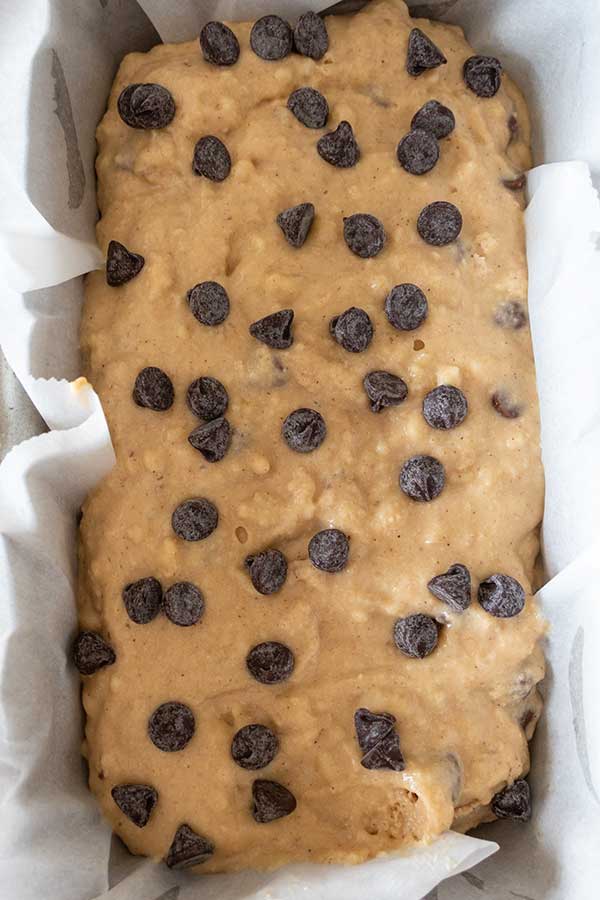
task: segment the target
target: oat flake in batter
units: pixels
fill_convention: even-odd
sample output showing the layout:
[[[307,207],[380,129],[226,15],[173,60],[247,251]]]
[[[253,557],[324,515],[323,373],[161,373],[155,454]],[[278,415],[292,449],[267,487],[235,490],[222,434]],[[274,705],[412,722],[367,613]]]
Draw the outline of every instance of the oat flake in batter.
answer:
[[[529,816],[528,743],[539,714],[543,623],[531,594],[543,495],[534,371],[527,318],[522,173],[530,165],[528,118],[521,96],[495,59],[476,56],[457,27],[411,18],[400,0],[375,0],[353,17],[305,17],[295,31],[274,16],[255,24],[210,25],[198,40],[124,58],[98,131],[99,243],[107,253],[107,271],[89,275],[81,336],[87,374],[103,401],[116,452],[117,465],[86,503],[81,528],[80,637],[75,658],[83,674],[90,784],[107,818],[132,851],[207,871],[265,868],[300,860],[356,862],[499,816],[524,819]]]

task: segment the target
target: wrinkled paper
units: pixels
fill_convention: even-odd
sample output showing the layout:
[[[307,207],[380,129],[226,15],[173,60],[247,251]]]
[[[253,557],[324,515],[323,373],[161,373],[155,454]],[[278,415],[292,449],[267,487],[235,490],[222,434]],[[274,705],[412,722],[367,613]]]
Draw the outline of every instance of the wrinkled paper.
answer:
[[[376,860],[357,867],[296,865],[273,872],[197,878],[130,856],[111,834],[87,788],[80,754],[81,726],[78,679],[64,656],[76,629],[74,594],[77,509],[88,491],[114,462],[110,439],[98,398],[79,374],[77,331],[82,295],[82,273],[103,264],[95,243],[94,136],[117,65],[126,51],[147,49],[159,40],[190,39],[209,18],[250,18],[273,11],[293,18],[296,11],[322,7],[322,1],[268,0],[78,0],[76,15],[71,0],[30,0],[26,5],[0,0],[0,71],[5,87],[0,125],[0,341],[6,357],[51,430],[16,447],[0,466],[0,765],[0,892],[24,900],[208,900],[293,900],[297,898],[415,900],[425,895],[438,900],[593,900],[600,884],[600,710],[595,698],[600,666],[593,644],[600,625],[598,597],[600,496],[600,303],[600,209],[587,164],[600,173],[600,25],[594,0],[493,0],[449,0],[412,4],[419,12],[462,24],[474,47],[500,56],[526,93],[533,117],[535,161],[555,163],[538,167],[529,176],[530,203],[526,214],[531,324],[538,375],[547,494],[543,536],[549,582],[539,594],[550,624],[545,712],[533,743],[535,816],[527,827],[504,821],[479,829],[479,838],[447,833],[432,846]]]

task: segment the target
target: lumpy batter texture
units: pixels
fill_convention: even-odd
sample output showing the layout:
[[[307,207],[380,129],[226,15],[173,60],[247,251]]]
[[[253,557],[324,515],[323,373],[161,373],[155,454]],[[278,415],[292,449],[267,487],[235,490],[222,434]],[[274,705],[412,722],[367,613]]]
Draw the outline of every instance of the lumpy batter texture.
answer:
[[[214,872],[304,860],[356,862],[500,815],[523,820],[529,816],[528,743],[539,713],[543,623],[531,594],[543,495],[536,394],[527,313],[521,174],[529,164],[527,115],[521,97],[495,59],[475,56],[458,28],[410,18],[402,2],[377,0],[353,17],[305,17],[295,33],[279,20],[251,24],[214,25],[198,40],[125,57],[98,132],[99,245],[107,252],[107,271],[90,275],[81,333],[87,374],[103,401],[116,453],[116,466],[84,506],[77,666],[82,670],[90,782],[104,813],[132,851]]]

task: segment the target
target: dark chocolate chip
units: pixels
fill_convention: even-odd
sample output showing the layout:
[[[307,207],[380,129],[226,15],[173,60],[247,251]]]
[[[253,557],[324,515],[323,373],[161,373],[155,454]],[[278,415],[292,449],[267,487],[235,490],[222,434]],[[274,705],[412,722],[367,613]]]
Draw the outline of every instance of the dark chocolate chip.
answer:
[[[504,179],[502,182],[505,187],[510,190],[514,191],[518,191],[522,190],[525,186],[527,181],[525,172],[512,179]]]
[[[277,782],[265,780],[255,780],[252,787],[253,805],[253,816],[256,822],[263,824],[268,823],[293,813],[297,805],[294,795],[285,787]]]
[[[145,577],[125,586],[122,592],[122,598],[129,618],[136,624],[147,624],[157,616],[161,608],[163,597],[162,587],[159,581],[153,577]]]
[[[386,736],[375,746],[365,754],[361,760],[361,765],[365,768],[370,770],[389,769],[395,771],[403,771],[406,767],[403,755],[400,748],[400,740],[398,734],[393,731]]]
[[[220,139],[212,135],[207,135],[199,139],[195,146],[192,167],[194,174],[205,177],[214,182],[221,182],[227,178],[231,170],[231,159],[228,149]]]
[[[174,869],[182,869],[201,864],[205,862],[213,855],[215,848],[211,841],[193,831],[187,824],[183,824],[177,829],[165,861],[168,867]]]
[[[117,241],[111,240],[108,246],[106,266],[106,280],[108,285],[114,287],[123,285],[138,275],[144,265],[145,261],[144,257],[127,249],[124,245]]]
[[[86,631],[81,631],[74,642],[72,654],[75,666],[83,675],[92,675],[100,669],[116,662],[116,654],[110,645],[96,632]]]
[[[286,558],[282,552],[273,548],[246,557],[244,564],[248,571],[253,585],[258,592],[264,595],[268,595],[278,592],[282,587],[286,580],[288,568]]]
[[[455,118],[453,112],[447,107],[443,105],[437,100],[429,100],[415,114],[411,122],[411,128],[415,129],[417,128],[427,130],[438,139],[446,138],[455,128]]]
[[[321,59],[327,51],[329,44],[327,29],[323,19],[314,12],[310,11],[301,15],[294,30],[294,45],[297,52],[312,59],[317,60]]]
[[[205,539],[215,530],[218,524],[218,511],[215,505],[205,498],[198,498],[184,501],[176,507],[172,515],[172,527],[176,534],[185,541],[197,541]]]
[[[349,541],[347,536],[341,531],[335,528],[327,528],[315,534],[311,539],[308,546],[308,552],[310,560],[315,567],[323,571],[333,573],[342,571],[347,565],[349,554]]]
[[[519,134],[519,126],[517,117],[514,113],[509,116],[507,123],[508,128],[509,132],[509,144],[516,140]]]
[[[239,57],[240,51],[239,43],[233,31],[224,23],[216,21],[212,21],[205,24],[200,33],[199,40],[203,56],[207,62],[220,66],[230,66],[236,63]]]
[[[417,455],[408,459],[402,467],[399,481],[401,489],[408,497],[419,502],[426,502],[435,499],[443,490],[445,483],[445,473],[443,465],[436,459],[428,455]]]
[[[387,235],[381,222],[372,214],[357,213],[343,219],[344,225],[343,229],[344,239],[350,250],[361,258],[370,258],[379,254],[385,245]]]
[[[187,395],[188,403],[193,413],[199,418],[205,421],[211,421],[223,416],[228,406],[228,393],[221,382],[210,376],[202,376],[191,383],[188,388]]]
[[[266,15],[255,22],[251,30],[250,39],[250,45],[255,54],[264,60],[270,61],[282,59],[292,51],[293,43],[293,34],[290,25],[277,15]]]
[[[306,408],[299,408],[288,415],[282,424],[282,435],[289,448],[297,452],[306,453],[316,450],[323,442],[327,433],[325,421],[319,412]]]
[[[176,701],[170,701],[162,704],[154,710],[148,721],[148,735],[153,744],[163,752],[176,752],[182,750],[189,742],[195,733],[195,719],[190,707]]]
[[[140,84],[140,83],[128,85],[121,93],[117,102],[118,112],[123,121],[132,128],[143,129],[160,129],[166,127],[174,118],[176,107],[171,93],[162,85],[151,83]]]
[[[529,784],[523,779],[517,779],[512,785],[508,786],[494,796],[491,802],[491,808],[493,813],[499,818],[508,818],[523,822],[528,821],[531,817],[531,794]]]
[[[278,642],[268,641],[259,644],[252,648],[246,657],[246,664],[249,672],[257,681],[263,684],[274,684],[287,680],[293,672],[295,661],[293,652],[286,646]]]
[[[201,453],[206,461],[212,463],[222,460],[229,449],[231,438],[231,426],[226,418],[221,417],[202,424],[194,429],[188,437],[189,442],[193,448]]]
[[[293,91],[290,95],[287,102],[287,107],[302,124],[310,128],[321,128],[326,125],[329,114],[329,108],[326,98],[316,89],[309,87],[302,87]]]
[[[317,150],[322,159],[335,167],[346,168],[353,167],[360,160],[360,150],[355,138],[352,127],[347,121],[341,121],[335,130],[322,136],[317,143]]]
[[[231,754],[235,762],[244,769],[253,770],[264,768],[272,762],[279,750],[279,741],[275,733],[267,727],[261,724],[250,724],[242,728],[234,735],[231,746]]]
[[[412,175],[421,175],[427,173],[435,166],[439,158],[439,147],[436,137],[429,131],[423,129],[415,128],[402,138],[397,148],[397,158],[402,167]]]
[[[215,326],[223,323],[229,314],[230,306],[228,294],[222,285],[214,281],[205,281],[194,286],[187,294],[187,300],[192,313],[200,323],[209,326]]]
[[[502,65],[497,58],[486,56],[472,56],[465,61],[463,68],[463,78],[468,88],[481,98],[492,98],[499,89],[501,82]]]
[[[396,722],[396,718],[392,715],[388,713],[374,713],[365,708],[358,708],[354,715],[354,722],[358,743],[362,752],[365,753],[372,749],[387,735],[392,731]]]
[[[408,73],[413,76],[421,75],[425,70],[437,67],[447,62],[446,58],[440,50],[422,30],[418,28],[413,28],[410,33],[408,43],[406,66]]]
[[[398,376],[386,371],[375,371],[367,374],[363,380],[363,385],[369,399],[371,411],[377,413],[388,407],[398,405],[406,399],[408,392],[407,384]]]
[[[284,309],[268,315],[251,324],[249,330],[251,335],[255,338],[273,349],[288,349],[293,343],[293,337],[291,329],[294,316],[293,310],[289,309]]]
[[[373,339],[373,328],[370,317],[363,309],[351,307],[338,316],[332,317],[329,327],[330,333],[337,343],[349,352],[356,353],[365,351]]]
[[[456,387],[449,385],[441,385],[428,392],[423,401],[423,415],[427,423],[433,428],[446,430],[454,428],[463,423],[468,411],[468,404],[465,395]]]
[[[446,603],[455,613],[463,613],[471,603],[471,579],[469,570],[466,566],[456,563],[449,567],[447,571],[432,578],[427,585],[430,592],[438,599]]]
[[[527,314],[522,304],[516,301],[507,301],[497,307],[494,317],[494,321],[501,327],[509,329],[517,330],[525,326],[527,322]]]
[[[157,367],[151,366],[141,370],[136,378],[132,395],[135,402],[138,406],[157,411],[165,411],[171,407],[174,401],[174,389],[170,378],[164,371]]]
[[[278,214],[276,220],[284,235],[288,243],[295,248],[301,247],[305,241],[314,219],[315,209],[313,203],[303,203],[284,210]]]
[[[498,390],[491,396],[491,403],[493,407],[502,417],[510,419],[518,418],[521,414],[522,409],[520,405],[515,403],[506,392],[502,390]]]
[[[484,610],[495,617],[504,618],[510,618],[516,616],[523,610],[525,603],[525,591],[519,582],[511,576],[503,574],[493,574],[480,584],[478,590],[478,600]]]
[[[417,613],[399,619],[394,623],[393,636],[395,645],[403,654],[415,658],[424,658],[434,651],[438,642],[438,625],[434,619],[421,613]]]
[[[111,792],[114,801],[124,815],[139,828],[143,828],[148,822],[151,814],[158,800],[158,795],[156,790],[150,786],[138,784],[122,784],[114,787]]]
[[[393,287],[386,298],[384,307],[387,318],[391,325],[399,330],[410,331],[419,327],[426,319],[428,312],[428,303],[424,293],[419,287],[411,283],[402,283]]]
[[[444,246],[454,241],[461,232],[463,222],[461,214],[457,207],[453,204],[445,201],[436,201],[424,207],[419,216],[417,222],[417,230],[422,239],[432,246]]]
[[[203,595],[195,585],[189,582],[179,582],[170,586],[164,594],[164,612],[168,619],[177,626],[188,627],[197,623],[203,616],[205,607]]]

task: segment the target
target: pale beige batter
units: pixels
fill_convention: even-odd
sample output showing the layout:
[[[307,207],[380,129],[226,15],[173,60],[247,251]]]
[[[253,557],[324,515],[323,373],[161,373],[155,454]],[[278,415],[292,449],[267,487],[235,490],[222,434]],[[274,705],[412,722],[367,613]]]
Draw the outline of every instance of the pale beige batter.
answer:
[[[108,820],[133,852],[163,858],[182,822],[214,843],[215,852],[198,872],[261,868],[302,860],[355,862],[491,818],[491,797],[529,769],[528,741],[538,716],[544,625],[531,593],[543,499],[534,368],[528,327],[503,329],[494,319],[499,305],[515,299],[525,306],[527,284],[521,192],[504,187],[529,165],[527,114],[520,95],[505,73],[497,96],[483,100],[465,88],[461,66],[473,52],[457,27],[410,19],[400,0],[376,0],[357,16],[328,18],[329,50],[319,62],[295,54],[268,63],[249,50],[250,24],[231,25],[241,44],[240,61],[227,69],[205,63],[196,41],[128,55],[122,63],[98,135],[99,242],[104,251],[112,238],[146,258],[142,272],[122,287],[108,287],[102,271],[89,276],[82,332],[87,375],[103,400],[118,463],[85,505],[82,526],[80,623],[112,644],[117,662],[83,679],[90,783]],[[205,596],[205,616],[190,628],[177,627],[163,614],[143,626],[130,621],[121,598],[124,585],[152,575],[166,587],[181,580],[195,583]],[[228,390],[232,445],[224,460],[210,465],[186,440],[199,423],[186,404],[187,386],[202,374],[218,378]],[[396,147],[417,109],[433,98],[453,109],[457,128],[440,142],[440,162],[425,176],[410,175],[396,162]],[[365,769],[352,721],[359,707],[394,715],[405,771]],[[117,114],[117,98],[127,84],[156,82],[169,88],[177,108],[172,124],[160,130],[130,129]],[[197,730],[183,751],[162,753],[147,737],[147,720],[158,705],[174,699],[192,708]],[[430,454],[444,463],[447,486],[432,503],[413,502],[397,486],[401,465],[414,454]],[[277,733],[281,748],[269,767],[246,771],[230,757],[233,734],[248,723],[263,723]],[[429,299],[429,317],[415,332],[392,329],[382,309],[387,292],[401,281],[417,283]],[[495,618],[477,603],[477,584],[495,571],[516,577],[527,592],[526,608],[514,618]],[[418,236],[415,223],[422,207],[437,199],[456,203],[465,221],[459,239],[445,247],[431,247]],[[408,658],[392,642],[394,620],[420,611],[441,622],[439,645],[426,659]],[[291,647],[297,664],[291,678],[277,685],[259,684],[245,668],[249,648],[270,639]],[[187,543],[173,533],[170,516],[181,500],[207,496],[219,509],[219,526],[207,540]],[[439,383],[462,389],[470,407],[464,424],[447,431],[430,428],[421,414],[423,397]],[[319,410],[327,423],[328,437],[315,453],[294,453],[281,439],[282,420],[299,406]],[[342,218],[363,211],[380,218],[388,235],[384,251],[371,260],[352,255],[342,238]],[[289,573],[282,590],[268,597],[256,592],[244,567],[245,555],[276,547],[288,557]],[[349,354],[330,337],[328,320],[353,305],[368,311],[376,333],[367,351]],[[307,556],[312,534],[333,525],[351,538],[349,564],[336,575],[317,570]],[[474,602],[460,615],[428,592],[427,581],[458,561],[471,571]],[[191,315],[185,293],[207,279],[226,287],[232,310],[222,326],[204,327]],[[252,782],[257,778],[275,780],[294,792],[295,812],[265,825],[252,817]],[[145,366],[159,366],[173,381],[176,401],[165,413],[140,407],[131,400],[135,377]],[[316,141],[343,120],[350,121],[362,154],[358,165],[347,169],[331,167],[316,154]],[[231,152],[232,174],[219,184],[192,173],[193,145],[203,135],[217,135]],[[361,382],[367,372],[381,369],[400,375],[409,387],[406,401],[372,414]],[[110,790],[123,782],[153,786],[159,798],[146,827],[138,828],[115,805]],[[249,335],[250,323],[284,307],[295,310],[293,347],[275,352]],[[291,90],[310,85],[325,94],[331,111],[325,129],[304,128],[285,106]],[[408,34],[417,24],[446,55],[448,63],[411,78],[405,67]],[[290,247],[274,220],[279,212],[304,201],[315,204],[315,222],[302,249]],[[489,398],[500,390],[522,411],[515,419],[500,415]]]

